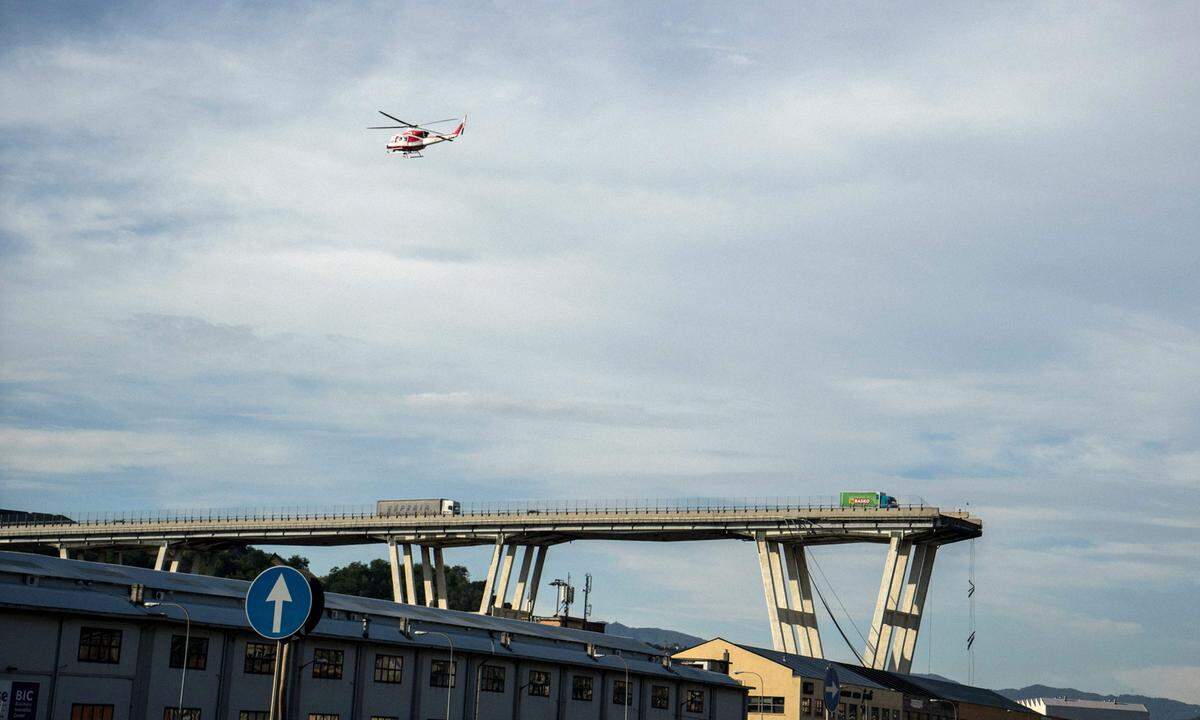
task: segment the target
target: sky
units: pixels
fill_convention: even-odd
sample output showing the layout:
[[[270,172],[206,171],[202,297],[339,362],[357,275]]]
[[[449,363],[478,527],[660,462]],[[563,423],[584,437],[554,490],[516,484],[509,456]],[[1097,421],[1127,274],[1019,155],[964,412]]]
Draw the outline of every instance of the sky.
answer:
[[[0,323],[0,507],[62,512],[289,505],[365,505],[386,497],[454,497],[468,503],[523,498],[829,497],[841,490],[879,490],[982,516],[985,534],[975,545],[974,683],[997,688],[1042,682],[1100,692],[1134,691],[1200,703],[1200,241],[1200,3],[1171,3],[627,3],[16,3],[0,2]],[[546,577],[595,576],[595,616],[770,645],[753,544],[717,543],[574,543],[551,551]],[[970,550],[966,542],[940,551],[915,669],[968,680]],[[812,550],[843,626],[861,649],[883,563],[880,545]],[[411,160],[385,154],[378,109],[417,123],[469,113],[464,137]],[[318,569],[384,555],[382,546],[305,550]],[[823,617],[823,644],[839,660],[852,654]],[[486,551],[448,553],[480,576]]]

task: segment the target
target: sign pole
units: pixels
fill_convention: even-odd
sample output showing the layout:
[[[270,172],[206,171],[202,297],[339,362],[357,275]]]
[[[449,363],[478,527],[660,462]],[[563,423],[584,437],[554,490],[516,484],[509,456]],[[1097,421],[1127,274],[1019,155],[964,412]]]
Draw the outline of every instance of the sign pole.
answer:
[[[282,641],[277,641],[276,644],[273,675],[269,711],[269,720],[279,720],[278,711],[280,688],[280,681],[282,658],[282,651],[283,645]]]

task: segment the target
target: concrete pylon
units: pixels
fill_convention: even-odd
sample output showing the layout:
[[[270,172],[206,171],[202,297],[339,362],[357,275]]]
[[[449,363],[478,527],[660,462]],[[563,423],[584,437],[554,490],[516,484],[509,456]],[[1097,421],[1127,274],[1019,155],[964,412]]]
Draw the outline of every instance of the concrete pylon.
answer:
[[[512,607],[516,610],[523,610],[525,602],[525,598],[527,590],[530,571],[535,552],[535,546],[527,546],[524,547],[520,569],[513,595]]]
[[[527,589],[525,605],[522,609],[532,615],[535,610],[537,596],[543,568],[548,550],[548,546],[542,545],[536,547],[536,556],[532,574],[529,585]]]
[[[492,607],[498,608],[502,608],[506,600],[508,587],[512,572],[517,547],[514,543],[505,546],[501,565],[495,586],[495,600]]]
[[[417,603],[415,573],[412,544],[405,543],[402,548],[403,556],[405,592],[405,603],[414,605]]]
[[[492,606],[492,597],[500,564],[501,555],[504,545],[504,540],[502,535],[496,539],[485,583],[483,594],[479,611],[480,614],[490,614],[490,610]]]
[[[154,568],[157,571],[162,571],[166,569],[166,564],[168,556],[170,552],[169,544],[163,542],[159,547],[157,553]]]
[[[888,666],[891,670],[906,674],[910,672],[916,646],[917,638],[937,550],[937,544],[922,544],[915,547],[904,596],[894,622],[892,655]]]
[[[437,603],[437,607],[444,609],[448,609],[448,595],[445,568],[442,548],[436,546],[433,550],[435,577],[435,586]]]
[[[436,600],[434,593],[433,568],[433,564],[431,556],[430,547],[426,545],[421,546],[424,604],[429,607],[435,606]]]
[[[885,668],[891,640],[893,616],[899,604],[903,582],[912,548],[912,542],[903,538],[899,535],[894,535],[890,540],[882,575],[880,588],[863,658],[864,666],[881,670]]]
[[[401,570],[398,547],[394,539],[389,539],[388,544],[390,575],[394,602],[399,603],[405,603],[401,575]]]
[[[786,605],[786,601],[781,596],[780,590],[782,583],[776,582],[772,559],[771,547],[778,544],[766,540],[764,534],[759,533],[756,538],[756,544],[764,593],[766,600],[768,619],[770,625],[773,647],[776,651],[788,651],[789,646],[794,647],[794,637],[790,643],[785,642],[784,628],[781,622],[780,614],[781,600]],[[787,629],[790,637],[790,628]],[[778,551],[776,546],[776,557]]]
[[[808,571],[805,551],[803,544],[784,544],[783,549],[788,578],[789,602],[791,609],[791,616],[799,644],[799,652],[803,655],[816,658],[823,658],[823,651],[814,606],[810,575]]]

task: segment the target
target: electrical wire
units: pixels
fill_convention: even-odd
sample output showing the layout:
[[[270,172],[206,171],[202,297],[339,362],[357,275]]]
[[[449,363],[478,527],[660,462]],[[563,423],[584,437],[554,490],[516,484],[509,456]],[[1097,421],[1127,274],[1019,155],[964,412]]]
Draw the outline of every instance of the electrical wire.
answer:
[[[816,591],[818,596],[839,633],[847,645],[858,661],[860,665],[865,667],[865,663],[848,638],[824,597],[818,584],[814,582],[813,587]]]
[[[852,616],[840,599],[835,590],[820,566],[814,554],[810,551],[806,554],[812,561],[814,565],[825,581],[831,592],[842,609],[848,620],[865,645],[868,642],[866,638],[853,620]]]

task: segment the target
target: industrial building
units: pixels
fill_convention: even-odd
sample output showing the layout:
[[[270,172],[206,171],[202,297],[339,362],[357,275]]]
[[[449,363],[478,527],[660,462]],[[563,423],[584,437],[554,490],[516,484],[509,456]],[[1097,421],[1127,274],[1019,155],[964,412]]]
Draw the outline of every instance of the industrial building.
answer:
[[[1149,720],[1149,713],[1145,705],[1103,700],[1098,701],[1088,700],[1076,700],[1061,698],[1032,698],[1019,701],[1023,705],[1044,716],[1068,720]]]
[[[324,615],[311,635],[293,642],[286,665],[285,720],[579,719],[584,720],[736,720],[745,718],[746,689],[728,676],[674,663],[654,648],[632,639],[489,616],[329,593]],[[21,692],[23,720],[266,720],[277,646],[250,632],[242,605],[248,582],[0,551],[0,685]]]
[[[837,711],[837,720],[1042,720],[1029,709],[989,690],[921,676],[903,674],[739,644],[718,638],[675,653],[675,663],[724,672],[748,686],[748,717],[753,720],[768,716],[798,720],[822,720],[826,717],[823,696],[824,679],[830,664],[835,666],[841,688],[841,699]]]

